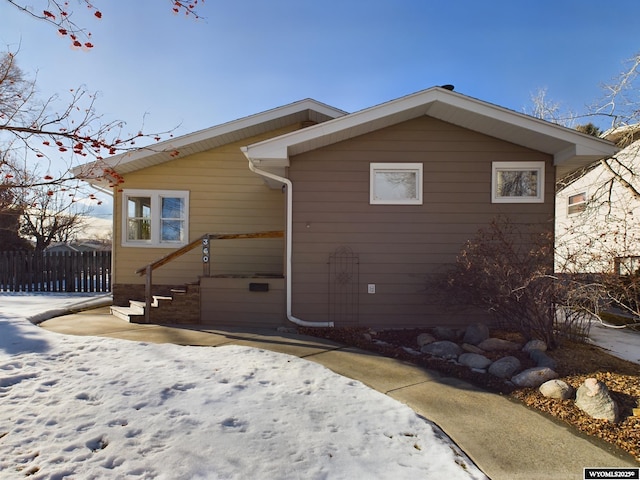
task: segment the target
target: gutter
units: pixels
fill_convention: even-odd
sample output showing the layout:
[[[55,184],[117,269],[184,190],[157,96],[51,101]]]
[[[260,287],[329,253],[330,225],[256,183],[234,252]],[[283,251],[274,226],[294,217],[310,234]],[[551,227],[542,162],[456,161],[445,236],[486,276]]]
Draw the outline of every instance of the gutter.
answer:
[[[286,269],[285,273],[286,281],[286,311],[287,319],[298,326],[321,328],[334,327],[334,322],[316,322],[306,321],[293,316],[292,311],[292,207],[293,185],[291,180],[257,168],[247,154],[247,147],[240,148],[248,159],[249,167],[250,171],[260,176],[283,183],[286,187],[287,199],[286,228]]]

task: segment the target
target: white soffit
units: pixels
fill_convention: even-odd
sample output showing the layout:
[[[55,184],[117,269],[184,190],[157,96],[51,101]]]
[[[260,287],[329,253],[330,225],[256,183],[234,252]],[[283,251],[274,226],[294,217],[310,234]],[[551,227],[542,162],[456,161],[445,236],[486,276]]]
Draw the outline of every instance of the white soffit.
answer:
[[[438,87],[430,89],[338,118],[315,126],[251,145],[244,149],[246,156],[257,164],[263,163],[263,167],[288,165],[289,157],[329,145],[425,115],[471,130],[552,155],[556,165],[581,165],[615,153],[617,149],[612,143],[557,125],[500,107]]]

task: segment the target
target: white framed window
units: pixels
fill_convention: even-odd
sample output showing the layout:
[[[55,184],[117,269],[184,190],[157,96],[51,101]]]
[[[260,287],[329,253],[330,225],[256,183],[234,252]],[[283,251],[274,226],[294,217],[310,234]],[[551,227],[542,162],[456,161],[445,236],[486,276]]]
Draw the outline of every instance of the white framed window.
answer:
[[[123,193],[122,212],[123,221],[122,228],[122,246],[129,246],[170,247],[183,245],[188,243],[189,191],[157,190],[134,190],[125,189]]]
[[[544,162],[493,162],[492,167],[492,203],[544,203]]]
[[[577,214],[583,212],[586,208],[587,196],[586,192],[582,192],[568,197],[568,214],[570,215]]]
[[[617,257],[614,259],[615,273],[620,276],[625,276],[632,275],[640,273],[640,256],[625,256],[623,257]]]
[[[421,205],[423,202],[422,194],[423,186],[423,167],[422,163],[370,163],[370,204],[399,205]]]

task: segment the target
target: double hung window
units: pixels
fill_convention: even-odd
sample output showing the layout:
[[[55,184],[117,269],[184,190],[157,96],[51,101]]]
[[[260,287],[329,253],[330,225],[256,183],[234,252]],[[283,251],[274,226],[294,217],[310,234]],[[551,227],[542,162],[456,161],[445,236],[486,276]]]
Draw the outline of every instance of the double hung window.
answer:
[[[188,243],[188,226],[189,196],[188,192],[184,191],[142,190],[124,190],[123,195],[123,246],[154,246],[158,247],[182,245]]]

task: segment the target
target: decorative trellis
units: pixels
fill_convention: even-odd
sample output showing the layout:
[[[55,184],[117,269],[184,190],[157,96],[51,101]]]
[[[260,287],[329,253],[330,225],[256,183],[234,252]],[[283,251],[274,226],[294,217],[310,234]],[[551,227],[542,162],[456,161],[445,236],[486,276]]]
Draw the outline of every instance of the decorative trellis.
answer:
[[[329,315],[330,321],[342,324],[358,324],[359,304],[358,296],[359,284],[359,259],[358,255],[354,253],[350,247],[343,246],[336,249],[329,257]]]

